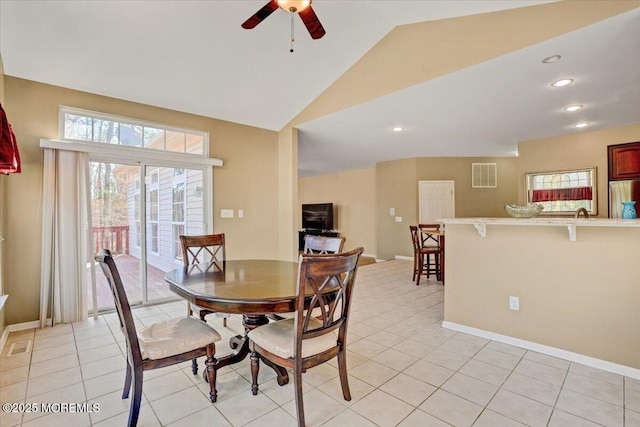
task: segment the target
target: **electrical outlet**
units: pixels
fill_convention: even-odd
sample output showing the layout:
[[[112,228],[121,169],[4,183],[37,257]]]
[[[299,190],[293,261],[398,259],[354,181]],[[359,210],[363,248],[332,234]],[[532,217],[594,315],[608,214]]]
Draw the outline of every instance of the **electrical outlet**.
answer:
[[[509,299],[509,309],[515,311],[519,311],[519,297],[514,296],[510,296]]]
[[[244,216],[244,211],[241,209],[239,209],[238,212],[238,218],[243,218]]]
[[[234,210],[232,209],[221,209],[220,213],[220,217],[223,218],[233,218],[234,216]]]

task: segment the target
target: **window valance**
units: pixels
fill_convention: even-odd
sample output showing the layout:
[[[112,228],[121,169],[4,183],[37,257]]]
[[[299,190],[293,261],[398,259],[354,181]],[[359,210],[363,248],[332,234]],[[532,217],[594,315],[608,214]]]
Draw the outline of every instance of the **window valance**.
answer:
[[[567,188],[545,189],[533,190],[532,198],[532,202],[558,201],[565,200],[591,200],[593,197],[593,192],[592,187],[575,187],[571,188]]]

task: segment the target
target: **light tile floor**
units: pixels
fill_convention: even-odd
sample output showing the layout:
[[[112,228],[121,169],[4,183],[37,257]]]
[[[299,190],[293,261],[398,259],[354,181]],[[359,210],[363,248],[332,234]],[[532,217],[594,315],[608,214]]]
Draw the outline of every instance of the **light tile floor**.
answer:
[[[352,401],[346,402],[342,397],[335,361],[309,370],[304,376],[305,412],[308,426],[524,426],[640,426],[640,381],[518,348],[441,328],[444,294],[442,285],[427,280],[417,288],[411,280],[411,261],[390,261],[360,267],[349,326],[348,363]],[[0,413],[0,426],[124,426],[128,415],[129,401],[120,399],[124,378],[123,339],[114,313],[98,319],[11,334],[0,358],[0,400],[4,403],[96,403],[100,412],[86,413]],[[260,394],[252,396],[250,392],[250,370],[248,361],[221,370],[218,375],[219,401],[213,405],[207,400],[208,387],[199,376],[192,376],[189,363],[145,373],[144,394],[139,426],[296,426],[293,385],[278,387],[272,370],[260,369]],[[139,326],[185,314],[185,303],[174,302],[163,305],[134,309]],[[227,328],[222,328],[222,319],[209,315],[209,321],[226,337],[242,332],[241,318],[232,317]],[[34,342],[31,352],[6,357],[10,344],[28,341]],[[219,344],[220,354],[230,350]]]

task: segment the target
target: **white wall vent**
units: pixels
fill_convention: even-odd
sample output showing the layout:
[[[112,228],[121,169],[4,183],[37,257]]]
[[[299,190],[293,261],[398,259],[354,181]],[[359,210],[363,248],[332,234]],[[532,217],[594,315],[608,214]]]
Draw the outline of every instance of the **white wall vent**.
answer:
[[[472,188],[497,188],[497,163],[472,163]]]

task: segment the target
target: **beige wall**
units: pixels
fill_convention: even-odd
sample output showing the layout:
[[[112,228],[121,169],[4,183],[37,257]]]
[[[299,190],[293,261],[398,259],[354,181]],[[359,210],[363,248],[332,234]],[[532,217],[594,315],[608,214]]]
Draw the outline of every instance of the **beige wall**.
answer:
[[[366,254],[376,255],[376,239],[375,235],[376,219],[375,169],[364,169],[321,176],[300,178],[298,184],[299,204],[312,203],[332,202],[338,214],[334,219],[334,227],[345,239],[345,250],[363,246]],[[298,207],[297,225],[301,228],[301,212]]]
[[[608,180],[607,149],[608,145],[640,141],[640,122],[634,125],[574,134],[524,142],[519,144],[518,179],[519,201],[524,204],[525,198],[524,180],[526,173],[592,167],[597,167],[598,193],[598,217],[608,218]]]
[[[378,163],[371,177],[376,197],[376,208],[370,212],[378,219],[362,233],[375,236],[376,257],[380,259],[391,259],[397,256],[412,256],[413,251],[407,226],[418,222],[418,180],[453,180],[455,184],[455,203],[456,217],[505,217],[504,204],[524,204],[524,173],[589,167],[596,166],[598,170],[598,216],[606,218],[608,210],[607,169],[607,145],[640,141],[640,123],[634,125],[523,142],[519,144],[519,157],[515,158],[415,158],[383,162]],[[328,174],[312,178],[301,178],[313,183],[313,187],[302,186],[299,191],[300,202],[314,199],[313,192],[323,187],[322,195],[328,200],[343,196],[342,186],[333,185],[341,180],[340,174]],[[498,177],[498,187],[494,189],[479,189],[471,187],[471,164],[475,162],[497,163]],[[391,207],[396,209],[396,215],[403,217],[403,222],[398,223],[388,214]],[[341,218],[354,223],[363,212],[359,211],[351,218]]]
[[[377,234],[378,259],[391,259],[397,255],[412,256],[413,252],[408,226],[417,224],[419,220],[418,191],[418,180],[453,180],[455,187],[455,207],[456,217],[467,217],[476,216],[498,217],[505,216],[504,205],[510,203],[516,203],[518,194],[516,185],[517,175],[517,158],[477,158],[463,157],[429,158],[425,157],[377,163],[376,168],[377,208],[376,212],[379,219]],[[471,188],[471,166],[473,162],[488,163],[497,163],[498,177],[498,187],[490,189]],[[396,216],[401,216],[404,220],[398,224],[389,214],[389,208],[395,208]]]
[[[408,226],[417,223],[417,158],[381,162],[376,165],[376,214],[378,221],[376,229],[377,249],[377,258],[384,260],[392,259],[397,255],[412,256],[413,250]],[[402,217],[404,222],[395,222],[395,218],[389,215],[389,208],[394,208],[396,216]]]
[[[6,76],[5,81],[5,106],[10,117],[18,141],[23,163],[23,173],[1,178],[6,183],[2,200],[6,225],[4,260],[5,272],[5,291],[11,295],[6,308],[6,324],[37,320],[38,316],[40,277],[41,209],[42,151],[39,147],[39,138],[58,138],[58,106],[64,105],[160,123],[205,131],[210,133],[210,154],[225,161],[224,167],[214,169],[214,231],[227,233],[227,254],[229,258],[278,258],[278,174],[278,133],[203,117],[52,86]],[[219,219],[220,208],[244,209],[246,218]]]
[[[503,205],[517,202],[517,188],[515,184],[517,169],[517,158],[487,158],[458,157],[454,158],[419,158],[417,168],[417,180],[453,180],[455,184],[455,217],[501,217],[506,216]],[[497,163],[497,188],[472,188],[472,163]],[[416,222],[418,219],[418,210],[416,209]],[[416,204],[418,195],[416,183]]]
[[[5,188],[8,177],[0,176],[0,236],[5,236],[5,213],[6,203],[4,203],[5,197]],[[3,268],[3,249],[4,244],[0,241],[0,295],[5,292],[3,282],[4,275]],[[2,59],[0,54],[0,104],[4,104],[4,78],[5,78]],[[5,326],[5,312],[3,309],[0,313],[0,338],[4,332]]]
[[[577,227],[577,242],[569,241],[567,227],[487,225],[487,238],[481,238],[472,225],[447,224],[447,257],[445,297],[445,321],[513,337],[640,369],[640,311],[638,307],[640,296],[638,254],[640,250],[640,228],[592,227]],[[518,296],[520,300],[520,311],[509,311],[509,296]]]
[[[297,225],[296,216],[298,212],[297,208],[298,204],[298,185],[297,166],[298,152],[297,148],[298,144],[298,132],[296,128],[287,126],[279,132],[277,152],[279,164],[278,173],[278,185],[277,192],[273,197],[277,197],[279,213],[278,221],[278,227],[280,234],[279,246],[277,247],[279,259],[296,261],[298,257],[298,248]]]
[[[1,176],[0,177],[0,236],[6,236],[5,217],[6,203],[4,203],[6,190],[5,191],[7,177]],[[4,279],[3,256],[3,248],[6,243],[0,241],[0,295],[1,295],[7,292]],[[4,332],[5,326],[5,309],[0,310],[0,338]]]

